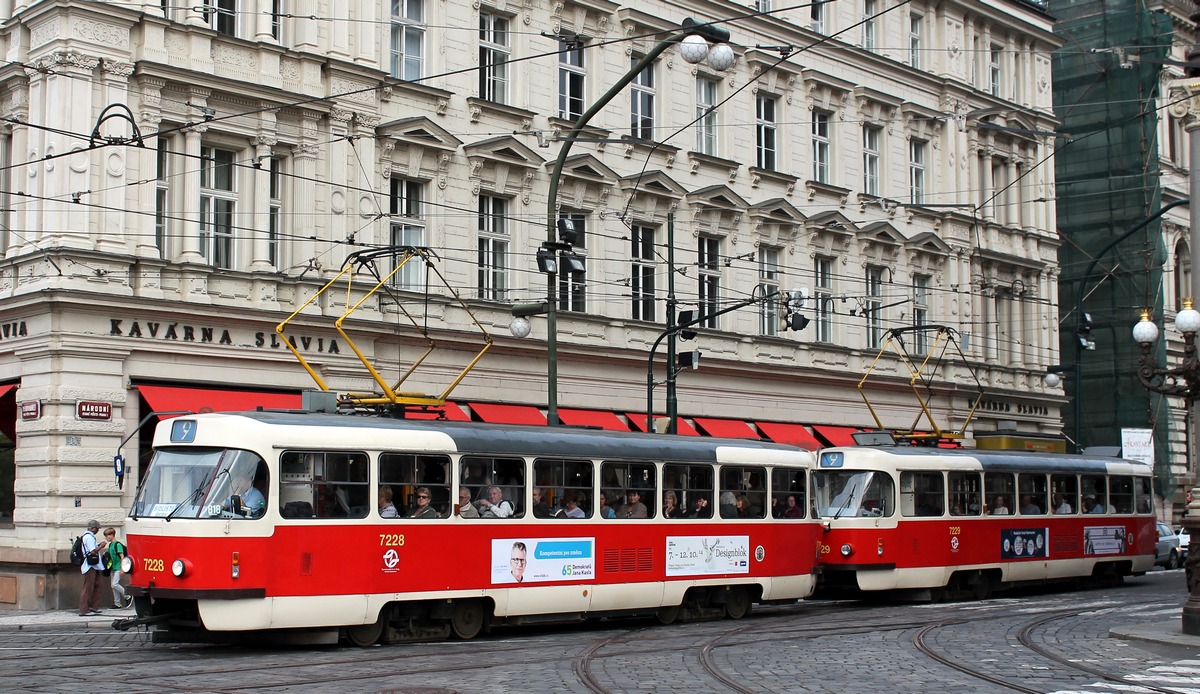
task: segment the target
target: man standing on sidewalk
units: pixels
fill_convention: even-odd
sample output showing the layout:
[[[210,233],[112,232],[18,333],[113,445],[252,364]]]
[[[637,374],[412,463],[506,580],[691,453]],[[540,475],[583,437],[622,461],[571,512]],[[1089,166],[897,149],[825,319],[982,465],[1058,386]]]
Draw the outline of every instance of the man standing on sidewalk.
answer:
[[[98,542],[96,533],[100,528],[100,524],[96,519],[88,520],[87,531],[82,537],[82,547],[85,559],[80,568],[83,576],[83,583],[79,601],[79,615],[85,617],[101,613],[98,608],[101,600],[102,568],[101,552],[107,547],[107,542]]]

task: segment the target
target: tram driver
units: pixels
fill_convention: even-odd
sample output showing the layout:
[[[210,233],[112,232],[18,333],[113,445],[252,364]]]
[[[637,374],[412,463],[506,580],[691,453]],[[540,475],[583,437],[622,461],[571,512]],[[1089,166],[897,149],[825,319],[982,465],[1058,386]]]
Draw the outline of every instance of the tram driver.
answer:
[[[230,470],[231,484],[231,494],[222,505],[223,509],[236,515],[248,518],[259,518],[265,514],[266,504],[265,498],[261,491],[254,486],[257,466],[254,462],[242,462],[237,464]]]

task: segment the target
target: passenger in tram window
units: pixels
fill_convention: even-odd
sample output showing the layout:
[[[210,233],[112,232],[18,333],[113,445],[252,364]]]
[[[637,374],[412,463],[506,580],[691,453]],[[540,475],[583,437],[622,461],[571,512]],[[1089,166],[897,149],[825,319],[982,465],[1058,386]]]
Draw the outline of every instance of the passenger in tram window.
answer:
[[[955,502],[952,506],[950,511],[950,515],[955,516],[959,516],[964,515],[964,511],[961,502]]]
[[[1086,513],[1093,514],[1102,514],[1107,512],[1104,504],[1097,501],[1094,495],[1088,494],[1084,498],[1083,508],[1087,509]]]
[[[551,511],[546,499],[547,495],[545,490],[541,487],[535,487],[532,491],[532,503],[533,501],[532,511],[533,515],[538,518],[548,518],[553,515]]]
[[[398,517],[398,513],[393,501],[394,492],[390,486],[385,485],[380,488],[379,501],[379,513],[382,518],[394,518]]]
[[[763,487],[760,473],[756,472],[751,472],[749,476],[749,483],[747,488],[743,495],[747,498],[746,507],[746,515],[754,517],[762,517],[764,507],[766,498],[766,493]]]
[[[992,515],[1010,515],[1010,512],[1006,505],[1006,501],[1004,496],[997,496],[989,512]]]
[[[664,497],[662,509],[663,516],[666,518],[679,518],[683,517],[683,513],[678,504],[677,496],[675,491],[668,490],[664,493]]]
[[[1023,515],[1039,515],[1043,513],[1040,506],[1033,502],[1033,495],[1024,495],[1021,499],[1020,513]]]
[[[979,500],[977,496],[972,495],[967,505],[967,511],[972,515],[979,515],[980,513]]]
[[[499,486],[492,485],[488,489],[488,494],[487,498],[478,500],[477,505],[480,510],[480,516],[484,518],[507,518],[513,516],[514,512],[513,504],[510,501],[503,498],[503,493]]]
[[[578,492],[575,490],[567,490],[563,495],[563,500],[565,511],[563,512],[566,518],[571,518],[582,519],[587,517],[586,513],[578,504]]]
[[[608,494],[602,490],[599,497],[600,503],[599,514],[601,518],[608,519],[616,519],[616,512],[608,503]]]
[[[1062,493],[1056,492],[1053,497],[1053,514],[1070,514],[1074,512],[1069,502],[1066,501]]]
[[[475,507],[471,502],[471,491],[465,487],[460,487],[459,494],[459,500],[458,513],[460,517],[467,518],[480,518],[479,514]]]
[[[688,516],[690,518],[696,518],[701,519],[710,518],[712,514],[712,510],[706,497],[701,495],[698,495]]]
[[[725,491],[721,493],[719,500],[720,516],[723,518],[738,518],[737,498],[732,491]]]
[[[621,510],[618,515],[619,518],[632,519],[641,518],[643,519],[648,517],[648,512],[646,506],[641,501],[641,492],[636,489],[631,489],[626,491],[626,504]]]
[[[800,507],[795,496],[796,495],[788,495],[786,499],[786,505],[783,512],[783,518],[803,518],[804,516],[803,508]]]
[[[416,491],[416,505],[413,511],[410,515],[410,518],[421,519],[439,518],[440,516],[431,504],[431,492],[429,488],[421,486]]]

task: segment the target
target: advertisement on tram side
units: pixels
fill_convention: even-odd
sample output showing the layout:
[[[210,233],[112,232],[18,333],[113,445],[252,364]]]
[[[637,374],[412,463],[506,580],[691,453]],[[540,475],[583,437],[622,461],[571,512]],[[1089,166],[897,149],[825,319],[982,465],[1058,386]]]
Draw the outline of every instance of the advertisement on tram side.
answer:
[[[559,581],[573,581],[595,578],[594,538],[545,538],[537,539],[509,538],[492,540],[491,555],[491,584],[516,583],[541,583]]]

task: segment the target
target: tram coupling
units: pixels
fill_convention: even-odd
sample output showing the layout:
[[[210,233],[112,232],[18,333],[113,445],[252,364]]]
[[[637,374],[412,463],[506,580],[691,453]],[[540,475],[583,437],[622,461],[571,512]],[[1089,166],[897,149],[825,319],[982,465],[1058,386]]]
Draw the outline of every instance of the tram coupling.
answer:
[[[127,631],[134,628],[144,626],[149,626],[168,621],[179,617],[182,613],[170,613],[168,614],[162,614],[145,617],[139,617],[115,619],[112,623],[112,628],[121,631]]]

